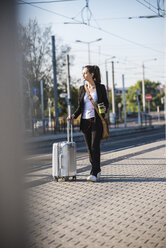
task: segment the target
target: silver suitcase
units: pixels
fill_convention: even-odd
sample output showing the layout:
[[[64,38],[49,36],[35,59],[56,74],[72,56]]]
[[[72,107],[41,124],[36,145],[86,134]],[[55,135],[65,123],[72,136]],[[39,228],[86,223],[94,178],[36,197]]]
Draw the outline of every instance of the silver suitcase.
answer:
[[[71,130],[71,140],[70,142],[69,135],[69,130],[68,133],[68,141],[54,143],[52,149],[52,175],[54,180],[58,181],[59,178],[61,178],[65,180],[65,181],[72,177],[73,180],[76,180],[76,144],[77,143],[73,142],[73,138],[72,129]]]

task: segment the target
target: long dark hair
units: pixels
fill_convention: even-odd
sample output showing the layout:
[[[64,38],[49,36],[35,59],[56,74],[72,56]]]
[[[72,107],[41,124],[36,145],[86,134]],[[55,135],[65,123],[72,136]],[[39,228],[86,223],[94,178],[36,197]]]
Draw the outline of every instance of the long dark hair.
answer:
[[[95,83],[101,83],[101,76],[99,67],[97,65],[91,66],[93,65],[87,65],[83,68],[87,68],[89,72],[90,73],[94,73],[93,79]]]

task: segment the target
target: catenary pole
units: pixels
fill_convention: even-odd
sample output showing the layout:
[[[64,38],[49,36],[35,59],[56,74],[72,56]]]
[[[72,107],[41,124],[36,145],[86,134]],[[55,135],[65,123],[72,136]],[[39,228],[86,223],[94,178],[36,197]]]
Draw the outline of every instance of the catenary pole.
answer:
[[[128,126],[127,125],[126,116],[126,106],[125,93],[125,85],[124,78],[124,74],[122,74],[122,82],[123,96],[123,105],[124,119],[124,127]]]
[[[114,61],[110,62],[112,63],[112,112],[115,116],[116,113],[115,110],[115,89],[114,84],[115,86],[114,81]]]
[[[108,72],[106,67],[106,83],[107,97],[109,101],[109,92],[108,79]],[[108,119],[107,117],[108,121],[109,124],[110,122],[110,118],[109,113],[110,111],[110,107],[108,107],[107,114]],[[110,106],[110,105],[109,104],[109,106]]]
[[[54,93],[55,109],[55,115],[56,125],[56,129],[59,130],[59,118],[58,103],[57,85],[56,69],[56,56],[55,41],[55,36],[52,36],[52,56],[53,70],[54,86]]]
[[[144,74],[145,76],[144,67],[145,69],[144,62],[142,66],[143,72],[142,85],[142,96],[143,106],[143,110],[144,114],[146,111],[145,98],[145,80],[144,76],[145,78]]]
[[[45,128],[44,113],[44,101],[43,86],[43,80],[40,80],[40,86],[41,100],[41,111],[43,126],[43,133],[45,133]]]
[[[141,117],[140,104],[140,87],[137,92],[137,96],[138,108],[138,126],[141,126]]]
[[[33,135],[33,129],[34,129],[33,125],[32,121],[33,123],[32,109],[33,111],[33,102],[31,98],[31,88],[29,80],[24,76],[23,77],[26,82],[27,82],[28,92],[29,106],[29,126],[32,133]]]

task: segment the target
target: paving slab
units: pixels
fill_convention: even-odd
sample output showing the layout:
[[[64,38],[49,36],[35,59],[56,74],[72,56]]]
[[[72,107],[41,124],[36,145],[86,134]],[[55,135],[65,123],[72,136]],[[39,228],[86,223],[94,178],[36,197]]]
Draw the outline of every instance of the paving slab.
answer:
[[[27,209],[29,225],[27,231],[30,238],[27,242],[28,247],[53,248],[66,248],[70,247],[83,248],[97,248],[101,247],[118,248],[125,248],[129,247],[136,248],[166,248],[166,143],[164,140],[115,152],[109,152],[102,154],[101,158],[102,172],[102,176],[100,181],[96,183],[87,182],[86,179],[90,171],[90,166],[88,158],[80,159],[77,163],[77,181],[57,182],[52,181],[51,172],[51,168],[48,168],[27,174],[26,180],[27,184]]]

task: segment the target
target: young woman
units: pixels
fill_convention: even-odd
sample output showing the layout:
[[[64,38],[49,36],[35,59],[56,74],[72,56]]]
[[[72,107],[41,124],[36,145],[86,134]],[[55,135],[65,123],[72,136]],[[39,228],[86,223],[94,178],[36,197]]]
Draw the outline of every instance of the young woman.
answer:
[[[72,115],[67,118],[68,120],[75,119],[81,114],[80,129],[83,132],[85,140],[89,155],[90,162],[92,166],[91,172],[87,179],[89,181],[95,182],[96,180],[100,178],[101,173],[100,162],[100,143],[103,129],[101,120],[97,113],[86,92],[83,84],[79,89],[78,104],[76,111]],[[83,70],[83,80],[85,81],[87,89],[88,89],[96,105],[100,103],[104,103],[104,112],[106,112],[108,108],[109,103],[108,102],[105,86],[101,82],[100,70],[98,66],[86,65]]]

